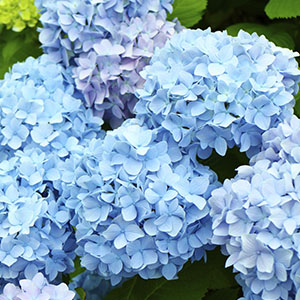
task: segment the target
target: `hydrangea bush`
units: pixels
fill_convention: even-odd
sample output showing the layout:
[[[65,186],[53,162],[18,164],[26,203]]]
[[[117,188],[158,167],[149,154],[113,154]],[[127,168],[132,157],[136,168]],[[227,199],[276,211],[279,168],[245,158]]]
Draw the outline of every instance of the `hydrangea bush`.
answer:
[[[109,290],[136,275],[145,279],[162,278],[174,280],[187,261],[206,259],[206,251],[220,245],[224,255],[228,256],[226,267],[232,266],[246,299],[285,300],[300,299],[300,273],[299,252],[300,206],[299,201],[300,179],[300,120],[293,115],[294,96],[298,91],[300,72],[295,58],[299,54],[276,46],[264,37],[240,31],[235,38],[224,32],[213,32],[209,30],[183,30],[177,21],[166,21],[167,13],[172,11],[172,0],[75,0],[35,0],[41,15],[40,41],[45,54],[37,59],[29,58],[23,63],[16,64],[0,83],[0,291],[6,282],[0,299],[71,300],[76,296],[65,284],[55,285],[47,283],[69,282],[72,289],[84,288],[88,300],[103,298]],[[239,167],[237,175],[221,184],[212,170],[198,161],[209,157],[214,149],[221,157],[235,145],[251,159],[249,165]],[[85,271],[78,275],[78,269],[72,273],[79,259]],[[114,129],[106,132],[100,128],[105,121]],[[135,112],[136,118],[129,119]]]
[[[97,115],[105,118],[114,127],[119,126],[123,120],[132,115],[136,99],[134,93],[136,89],[142,87],[143,81],[139,74],[142,69],[149,61],[153,54],[155,47],[163,47],[167,39],[175,33],[175,23],[166,22],[166,10],[171,12],[171,0],[141,1],[93,1],[89,0],[75,1],[37,1],[37,6],[41,8],[42,14],[41,21],[43,25],[40,35],[40,40],[45,50],[55,62],[60,62],[72,70],[76,88],[81,91],[87,107],[92,107]]]
[[[231,37],[225,32],[212,32],[208,29],[204,31],[200,30],[186,30],[174,36],[161,50],[157,49],[149,65],[141,73],[142,77],[146,80],[145,87],[137,92],[139,101],[135,108],[138,118],[142,119],[151,128],[158,128],[162,134],[167,134],[187,153],[194,148],[200,158],[207,158],[214,148],[219,155],[225,155],[227,148],[236,145],[250,156],[259,151],[261,143],[261,134],[268,129],[275,126],[293,113],[294,100],[293,95],[297,93],[300,72],[294,57],[299,55],[289,50],[277,47],[264,37],[240,31],[237,37]]]

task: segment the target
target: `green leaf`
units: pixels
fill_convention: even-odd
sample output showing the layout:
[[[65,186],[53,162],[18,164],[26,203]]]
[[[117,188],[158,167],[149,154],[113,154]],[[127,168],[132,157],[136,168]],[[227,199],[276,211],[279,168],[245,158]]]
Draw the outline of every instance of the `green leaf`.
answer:
[[[8,61],[12,60],[12,59],[18,51],[20,46],[20,40],[19,38],[15,38],[17,39],[8,40],[6,44],[4,46],[2,52],[2,56],[4,60],[4,61]]]
[[[245,6],[248,2],[253,2],[253,0],[238,0],[240,1],[232,0],[225,0],[227,1],[221,0],[213,0],[208,3],[208,9],[212,10],[210,11],[215,11],[220,10],[224,11],[224,9],[229,9],[241,7]]]
[[[208,0],[175,0],[173,6],[173,10],[172,14],[168,16],[168,20],[173,20],[174,18],[178,18],[182,25],[186,27],[191,27],[199,22],[201,19],[207,6],[207,4]]]
[[[214,290],[208,292],[203,299],[204,300],[218,300],[222,299],[231,300],[235,300],[239,298],[240,290],[240,288],[228,288],[224,289]]]
[[[270,0],[266,6],[265,11],[267,15],[270,19],[279,18],[291,18],[295,17],[300,16],[300,1],[292,0]]]
[[[249,165],[249,160],[245,153],[240,152],[238,147],[234,147],[231,149],[227,149],[226,156],[221,156],[217,154],[215,150],[212,153],[208,159],[198,159],[199,162],[204,165],[208,165],[218,176],[218,180],[222,183],[225,179],[229,179],[235,177],[236,173],[236,168],[242,165]]]
[[[24,61],[28,56],[39,57],[42,53],[42,49],[40,48],[40,44],[38,40],[38,34],[35,28],[27,28],[27,29],[19,33],[4,29],[2,31],[0,37],[0,79],[3,78],[4,73],[7,72],[12,65],[17,62]]]
[[[290,34],[286,32],[284,26],[282,29],[279,24],[264,25],[253,23],[239,23],[229,26],[227,29],[228,34],[235,36],[236,36],[240,29],[242,29],[250,33],[256,32],[259,35],[265,35],[265,37],[269,40],[273,42],[278,46],[288,48],[293,50],[295,47],[295,43],[293,39]]]
[[[79,288],[81,287],[75,289],[75,290],[80,297],[81,300],[86,300],[86,293],[83,288]]]
[[[144,280],[137,276],[125,282],[121,287],[110,292],[104,300],[187,300],[201,300],[209,290],[233,288],[239,288],[232,273],[232,269],[226,269],[224,268],[226,257],[222,255],[218,249],[208,252],[207,264],[203,261],[191,263],[187,263],[179,274],[179,279],[169,281],[163,278],[152,280]]]

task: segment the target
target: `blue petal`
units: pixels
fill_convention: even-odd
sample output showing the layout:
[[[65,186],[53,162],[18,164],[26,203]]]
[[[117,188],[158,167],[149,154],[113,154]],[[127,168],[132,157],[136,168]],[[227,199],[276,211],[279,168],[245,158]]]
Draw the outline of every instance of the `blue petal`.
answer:
[[[131,258],[131,265],[133,269],[138,269],[142,267],[143,265],[143,257],[141,253],[140,252],[136,252]]]
[[[271,119],[269,118],[271,117],[266,116],[262,113],[261,112],[257,112],[257,113],[254,118],[254,121],[257,126],[261,129],[263,130],[267,130],[270,126]]]
[[[125,234],[121,233],[121,234],[117,236],[114,240],[114,245],[116,248],[117,249],[121,249],[127,245],[128,243],[127,238],[126,240]]]
[[[140,227],[134,224],[129,224],[131,225],[126,226],[125,231],[125,233],[127,240],[131,242],[139,238],[144,236],[145,235],[143,231],[140,228]]]
[[[215,149],[218,154],[222,156],[224,156],[226,154],[227,148],[227,143],[225,139],[219,136],[218,136],[215,141]]]
[[[208,73],[209,71],[210,75],[215,76],[223,74],[225,71],[225,67],[222,65],[218,63],[210,63],[208,66]]]
[[[131,205],[125,208],[122,208],[122,215],[124,220],[126,221],[130,221],[134,220],[137,216],[137,212],[135,206],[133,205]]]
[[[168,264],[164,266],[163,266],[162,270],[162,274],[167,280],[171,280],[175,278],[177,271],[177,269],[175,265],[171,263]]]
[[[131,175],[138,175],[142,169],[143,165],[143,163],[132,158],[128,158],[124,163],[124,168],[127,173]]]
[[[113,240],[118,236],[120,232],[120,228],[119,226],[115,224],[111,224],[102,234],[107,240]]]
[[[267,253],[262,253],[258,256],[257,261],[257,268],[259,272],[264,272],[271,273],[273,270],[274,262],[274,258],[271,254]]]
[[[122,261],[120,260],[116,260],[116,261],[109,265],[109,268],[113,274],[118,274],[122,271],[123,265]]]

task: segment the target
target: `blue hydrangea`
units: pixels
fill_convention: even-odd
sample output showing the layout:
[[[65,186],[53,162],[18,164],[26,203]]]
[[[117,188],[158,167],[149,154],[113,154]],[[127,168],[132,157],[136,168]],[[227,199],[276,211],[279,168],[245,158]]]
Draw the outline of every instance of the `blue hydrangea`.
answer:
[[[254,293],[251,290],[245,283],[245,281],[241,279],[239,275],[237,275],[236,278],[237,282],[242,286],[243,293],[243,297],[242,297],[237,300],[260,300],[262,299],[261,296]],[[287,295],[287,292],[290,288],[290,282],[285,283],[287,284],[282,284],[281,289],[286,298],[281,298],[279,299],[284,299],[293,300],[297,299],[297,295],[295,299],[295,294],[293,293],[289,293],[292,295]],[[266,294],[265,297],[268,297]],[[249,277],[251,276],[246,276]],[[248,282],[248,277],[247,280]]]
[[[267,158],[273,161],[286,160],[293,164],[294,168],[296,168],[297,164],[300,163],[300,148],[299,144],[300,126],[300,120],[295,115],[289,118],[280,123],[277,127],[269,130],[263,135],[263,144],[262,151],[257,155],[252,158],[253,163],[261,159]]]
[[[74,299],[75,292],[69,290],[67,284],[63,283],[56,285],[49,284],[44,277],[42,273],[37,273],[31,280],[27,279],[19,280],[20,287],[14,285],[10,283],[5,286],[3,292],[0,296],[0,300],[27,300],[31,299],[48,300],[70,300]]]
[[[171,11],[172,0],[125,1],[121,0],[94,1],[90,0],[80,1],[55,1],[36,1],[42,13],[41,20],[43,27],[40,34],[40,40],[44,50],[54,61],[72,69],[76,88],[82,93],[87,107],[92,107],[97,115],[109,121],[113,127],[120,125],[122,121],[132,115],[137,98],[133,95],[137,88],[141,88],[144,81],[138,74],[149,61],[156,47],[162,48],[165,43],[175,32],[175,23],[166,21],[166,11]]]
[[[75,242],[74,231],[70,223],[73,217],[72,212],[65,206],[62,187],[62,167],[72,154],[80,156],[92,139],[97,138],[101,139],[104,135],[101,129],[102,119],[93,116],[92,110],[84,108],[80,99],[75,98],[74,89],[65,70],[51,61],[46,54],[37,59],[29,58],[23,63],[15,64],[1,83],[0,98],[0,114],[1,118],[0,127],[0,142],[1,146],[0,167],[0,277],[8,281],[18,278],[31,278],[36,272],[42,272],[51,282],[62,272],[72,272],[76,246]]]
[[[71,216],[70,211],[65,206],[62,200],[56,195],[58,190],[54,189],[51,182],[59,177],[53,160],[54,156],[46,158],[45,153],[38,149],[32,149],[28,151],[18,151],[10,158],[1,160],[0,165],[0,208],[1,214],[0,223],[0,277],[10,281],[15,278],[21,278],[25,276],[31,278],[36,272],[41,271],[52,281],[62,272],[72,272],[73,266],[75,243],[73,230],[69,223]]]
[[[83,24],[83,20],[87,20],[89,25],[91,23],[94,16],[93,14],[94,10],[98,10],[101,17],[108,16],[106,17],[117,18],[120,22],[124,17],[128,17],[132,18],[137,16],[141,17],[146,15],[151,12],[158,13],[162,11],[162,10],[170,12],[172,11],[172,4],[175,0],[130,0],[126,1],[120,0],[74,0],[72,7],[68,1],[68,0],[58,4],[56,0],[35,0],[35,4],[39,10],[43,13],[48,9],[54,9],[55,5],[64,6],[71,9],[74,14],[79,14],[76,16],[66,16],[62,13],[58,14],[61,19],[61,24],[67,25],[67,20],[70,21],[70,17],[79,24]]]
[[[68,285],[71,290],[75,290],[77,288],[81,288],[85,291],[86,295],[86,298],[90,300],[101,300],[105,299],[106,296],[112,289],[113,288],[108,280],[106,280],[101,277],[96,273],[85,271],[74,278],[72,278],[72,282]],[[75,300],[81,300],[80,296],[76,293]]]
[[[297,160],[300,147],[300,120],[294,116],[263,134],[263,151],[252,158],[250,166],[242,166],[237,169],[238,173],[234,179],[226,180],[222,187],[213,191],[209,203],[212,207],[210,214],[213,219],[213,236],[211,240],[213,244],[222,245],[224,253],[229,256],[225,266],[233,266],[235,272],[239,272],[239,280],[244,287],[245,299],[298,299],[300,292],[299,270],[300,246],[300,238],[299,234],[300,226],[300,164]]]
[[[144,87],[136,92],[139,100],[135,108],[137,118],[141,119],[151,128],[158,128],[162,134],[171,136],[179,145],[184,153],[196,152],[200,158],[207,158],[214,148],[219,155],[225,155],[227,148],[236,145],[250,156],[260,150],[262,133],[292,115],[294,102],[293,95],[297,94],[300,77],[300,73],[295,57],[297,53],[277,47],[263,36],[259,37],[256,33],[250,34],[240,31],[237,37],[228,36],[226,32],[212,32],[208,29],[204,31],[200,30],[186,30],[173,36],[162,49],[157,49],[149,64],[141,73],[142,77],[146,80]]]
[[[137,120],[131,118],[116,130],[108,132],[103,141],[98,139],[92,141],[83,156],[75,155],[65,162],[65,173],[62,177],[65,202],[67,207],[76,211],[71,225],[76,226],[76,236],[79,247],[76,252],[81,258],[81,263],[87,270],[96,272],[116,285],[123,279],[139,274],[143,278],[157,278],[163,276],[168,279],[173,279],[186,261],[190,258],[199,259],[205,254],[211,235],[211,224],[207,202],[212,190],[219,185],[215,174],[206,167],[191,161],[187,155],[177,162],[177,154],[166,142],[157,140],[156,130],[150,130],[144,126],[140,126]]]

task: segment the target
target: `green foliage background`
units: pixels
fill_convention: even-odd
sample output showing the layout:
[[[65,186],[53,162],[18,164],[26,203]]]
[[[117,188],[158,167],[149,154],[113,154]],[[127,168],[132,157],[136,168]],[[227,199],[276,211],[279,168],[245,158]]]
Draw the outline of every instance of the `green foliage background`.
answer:
[[[229,34],[234,35],[241,29],[251,33],[256,32],[265,36],[279,46],[284,47],[300,52],[300,0],[175,0],[173,13],[167,17],[170,21],[177,17],[182,25],[191,28],[204,28],[211,27],[212,31],[227,30]],[[207,254],[206,261],[187,263],[179,274],[179,279],[175,281],[168,281],[164,279],[150,280],[144,280],[139,277],[135,277],[127,281],[120,287],[112,291],[104,300],[202,300],[213,300],[217,299],[228,300],[235,300],[243,294],[235,281],[232,269],[224,269],[226,257],[222,256],[218,248]],[[38,34],[35,28],[28,28],[19,33],[7,30],[0,23],[0,80],[6,71],[17,61],[22,61],[29,56],[38,57],[42,52],[38,40]],[[203,162],[216,171],[221,181],[234,176],[236,167],[248,162],[247,158],[236,149],[232,149],[223,159],[215,154],[209,159]],[[83,271],[80,267],[78,258],[75,263],[77,269],[74,273],[63,279],[68,282],[76,275]],[[86,298],[85,292],[80,287],[77,291],[82,300]],[[296,101],[295,112],[300,117],[300,101]],[[298,93],[296,100],[300,98]]]

